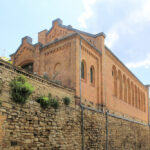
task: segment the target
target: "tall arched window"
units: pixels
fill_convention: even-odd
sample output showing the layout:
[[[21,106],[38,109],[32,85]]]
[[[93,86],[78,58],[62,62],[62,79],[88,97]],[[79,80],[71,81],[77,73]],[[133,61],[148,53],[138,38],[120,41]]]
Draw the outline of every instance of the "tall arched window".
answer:
[[[134,100],[134,86],[133,81],[131,85],[132,89],[132,106],[134,106],[135,105]]]
[[[146,110],[146,105],[145,107],[146,104],[145,99],[146,101],[145,96],[145,92],[143,96],[144,97],[143,102],[144,108],[143,106],[144,113]]]
[[[137,92],[137,86],[135,84],[135,105],[136,109],[138,105],[137,102],[138,102],[137,97],[138,99]]]
[[[113,84],[114,86],[113,85],[114,92],[114,96],[118,97],[117,96],[117,73],[116,68],[113,64],[112,70],[113,82],[114,82]]]
[[[121,99],[122,99],[122,75],[120,69],[118,72],[118,98]]]
[[[131,96],[130,85],[130,81],[131,80],[127,79],[127,88],[128,90],[127,91],[128,95],[127,93],[128,97],[127,95],[128,101],[127,99],[128,104],[131,104]]]
[[[124,101],[127,102],[127,89],[126,76],[124,74],[123,78],[124,86]]]
[[[94,83],[95,77],[94,68],[95,67],[91,66],[90,71],[90,81],[93,85]]]
[[[138,87],[137,92],[137,96],[138,94],[137,101],[138,99],[137,106],[138,110],[140,107],[140,91]]]
[[[81,65],[81,77],[82,79],[86,79],[86,64],[84,60],[82,60]]]

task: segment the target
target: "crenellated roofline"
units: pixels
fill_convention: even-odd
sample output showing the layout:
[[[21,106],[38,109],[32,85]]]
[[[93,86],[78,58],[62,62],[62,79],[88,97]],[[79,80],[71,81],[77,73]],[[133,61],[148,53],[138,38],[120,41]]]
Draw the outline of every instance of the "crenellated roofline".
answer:
[[[59,26],[66,29],[79,33],[84,34],[91,37],[96,38],[98,36],[104,36],[105,39],[106,36],[104,32],[101,32],[97,34],[93,34],[79,30],[74,28],[70,25],[66,26],[67,25],[63,25],[63,21],[59,18],[58,18],[54,20],[53,19],[52,26],[46,34],[48,35],[52,29],[54,25],[55,22],[57,22],[58,26]]]
[[[101,50],[98,49],[94,46],[87,40],[81,35],[78,33],[73,33],[68,35],[67,35],[62,38],[55,40],[44,45],[41,45],[40,49],[42,50],[43,48],[48,47],[48,46],[53,44],[64,40],[74,36],[78,36],[88,44],[94,49],[97,51],[95,52],[98,52],[101,56],[102,54]]]
[[[56,19],[52,21],[52,26],[48,31],[46,29],[43,30],[38,33],[45,31],[47,31],[46,33],[47,36],[53,28],[55,23],[57,23],[58,26],[64,28],[68,30],[74,31],[75,33],[67,35],[68,36],[64,36],[64,37],[57,40],[58,41],[62,40],[70,36],[72,36],[76,34],[77,34],[91,46],[97,51],[101,53],[101,51],[99,50],[84,38],[80,35],[82,34],[95,38],[99,36],[103,36],[104,38],[106,37],[105,33],[101,32],[97,34],[93,34],[79,30],[74,28],[70,25],[66,26],[67,25],[63,25],[63,21],[59,18]],[[32,43],[32,38],[28,36],[26,36],[22,38],[22,41],[20,45],[16,51],[16,52],[10,55],[10,57],[11,57],[17,53],[20,48],[23,44],[23,41],[26,40],[28,44],[32,45],[32,46],[36,46],[36,45],[40,44],[40,47],[46,47],[44,46],[48,45],[52,43],[54,43],[57,41],[53,41],[44,45],[43,44],[39,42],[33,45]]]

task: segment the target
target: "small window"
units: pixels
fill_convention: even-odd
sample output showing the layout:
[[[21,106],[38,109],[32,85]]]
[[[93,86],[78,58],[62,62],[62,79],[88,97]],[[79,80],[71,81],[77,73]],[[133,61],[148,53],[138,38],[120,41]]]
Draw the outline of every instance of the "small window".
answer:
[[[93,65],[90,69],[90,81],[93,85],[94,83],[94,69]]]
[[[85,66],[83,61],[82,60],[81,67],[81,78],[84,79],[85,79]]]

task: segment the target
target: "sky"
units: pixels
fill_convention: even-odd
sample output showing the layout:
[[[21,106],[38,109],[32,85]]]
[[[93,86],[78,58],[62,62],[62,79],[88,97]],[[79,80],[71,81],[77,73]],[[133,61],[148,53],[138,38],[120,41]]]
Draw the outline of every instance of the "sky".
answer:
[[[10,57],[8,56],[15,52],[21,43],[21,39],[26,36],[30,36],[33,40],[33,44],[37,42],[38,31],[39,32],[45,29],[50,29],[52,25],[52,21],[58,18],[63,19],[63,24],[67,25],[71,25],[75,28],[91,33],[95,34],[100,32],[104,32],[106,34],[105,43],[111,50],[144,84],[150,84],[150,20],[150,0],[0,0],[0,56]]]

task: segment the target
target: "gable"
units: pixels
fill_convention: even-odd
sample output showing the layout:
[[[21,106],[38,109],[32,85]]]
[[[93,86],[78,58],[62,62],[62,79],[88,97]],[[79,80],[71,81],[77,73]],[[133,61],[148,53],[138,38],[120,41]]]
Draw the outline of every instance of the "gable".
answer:
[[[14,56],[13,57],[14,60],[13,61],[16,66],[21,65],[19,64],[23,64],[24,61],[30,60],[34,60],[34,47],[33,46],[28,44],[29,43],[22,43],[22,44],[18,49]]]
[[[47,40],[46,38],[47,42],[47,43],[61,38],[69,34],[74,33],[74,32],[63,28],[59,26],[54,25],[50,31],[49,31],[47,35]]]

